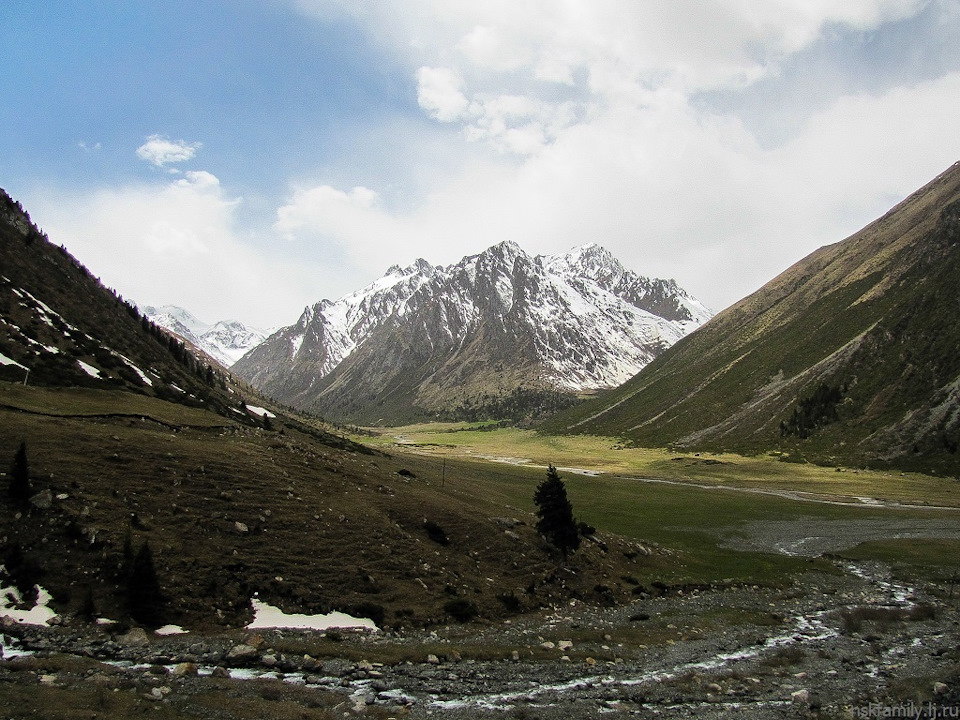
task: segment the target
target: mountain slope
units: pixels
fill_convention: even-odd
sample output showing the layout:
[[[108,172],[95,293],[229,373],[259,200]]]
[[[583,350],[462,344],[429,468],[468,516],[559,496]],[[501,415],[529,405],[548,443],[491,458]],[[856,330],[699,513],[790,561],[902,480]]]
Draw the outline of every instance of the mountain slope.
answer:
[[[617,386],[711,314],[671,281],[645,279],[629,271],[602,247],[589,245],[558,257],[530,256],[514,243],[504,242],[448,267],[434,267],[422,259],[407,268],[392,267],[380,280],[335,302],[326,300],[306,309],[296,324],[279,331],[239,361],[232,370],[276,399],[335,418],[364,422],[399,422],[432,417],[521,417],[538,414],[572,402],[578,391]]]
[[[247,352],[261,343],[268,336],[268,332],[247,326],[237,320],[227,320],[219,321],[211,325],[199,320],[188,311],[178,306],[167,305],[162,307],[146,306],[142,308],[143,314],[156,324],[174,333],[211,357],[223,366],[229,368]]]
[[[960,326],[958,322],[960,275],[960,167],[958,163],[873,223],[842,242],[821,248],[675,345],[614,393],[553,418],[543,426],[546,430],[621,435],[639,444],[747,451],[781,449],[810,458],[952,471],[958,466],[957,449],[960,438]]]

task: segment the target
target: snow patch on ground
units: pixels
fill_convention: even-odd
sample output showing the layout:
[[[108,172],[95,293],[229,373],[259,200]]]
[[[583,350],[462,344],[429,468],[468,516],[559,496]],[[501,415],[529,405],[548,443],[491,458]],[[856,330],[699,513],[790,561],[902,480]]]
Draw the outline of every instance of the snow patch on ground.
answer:
[[[0,364],[5,365],[12,365],[23,369],[28,371],[28,368],[12,359],[0,353]]]
[[[82,370],[92,377],[97,379],[101,379],[100,370],[97,368],[80,360],[77,360],[78,365],[80,366]]]
[[[22,604],[22,597],[17,587],[8,587],[0,580],[0,617],[10,617],[20,624],[35,625],[46,625],[52,618],[56,617],[56,613],[48,607],[51,597],[47,591],[37,585],[38,597],[35,605],[29,609],[21,609],[17,607]]]
[[[252,602],[254,613],[254,621],[248,625],[246,629],[257,629],[278,628],[324,630],[335,628],[365,628],[375,631],[379,629],[372,620],[365,618],[358,618],[336,611],[323,615],[287,614],[275,607],[254,598]]]
[[[167,636],[187,634],[189,631],[184,629],[180,626],[170,624],[172,625],[166,625],[155,630],[153,634],[160,636]]]
[[[275,414],[264,408],[256,406],[246,405],[247,411],[260,417],[276,418]]]

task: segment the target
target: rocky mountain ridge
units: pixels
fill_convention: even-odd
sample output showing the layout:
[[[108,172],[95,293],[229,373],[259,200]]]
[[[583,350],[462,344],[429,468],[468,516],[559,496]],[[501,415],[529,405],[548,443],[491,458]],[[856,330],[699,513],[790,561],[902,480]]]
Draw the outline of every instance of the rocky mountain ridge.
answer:
[[[324,300],[306,308],[296,324],[283,328],[240,360],[232,369],[253,385],[281,401],[338,419],[369,422],[445,416],[521,416],[541,412],[583,391],[618,386],[665,349],[710,318],[711,312],[671,280],[649,279],[628,270],[606,249],[592,243],[558,256],[530,256],[514,242],[502,242],[445,268],[419,259],[407,267],[393,266],[375,283],[335,301]]]

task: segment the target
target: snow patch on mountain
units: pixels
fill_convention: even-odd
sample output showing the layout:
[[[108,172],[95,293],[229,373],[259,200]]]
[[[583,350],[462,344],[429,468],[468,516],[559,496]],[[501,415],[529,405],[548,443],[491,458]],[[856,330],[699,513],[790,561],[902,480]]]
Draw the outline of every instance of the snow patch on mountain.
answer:
[[[151,321],[188,341],[205,352],[226,367],[230,367],[246,353],[264,341],[269,336],[270,331],[249,327],[236,320],[224,320],[211,324],[198,319],[187,310],[176,305],[166,305],[161,307],[145,306],[141,310]]]

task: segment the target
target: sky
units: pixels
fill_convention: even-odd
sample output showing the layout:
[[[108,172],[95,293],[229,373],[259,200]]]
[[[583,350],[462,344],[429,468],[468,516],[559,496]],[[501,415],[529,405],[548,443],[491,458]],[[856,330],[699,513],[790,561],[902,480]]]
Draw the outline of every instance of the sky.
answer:
[[[0,100],[0,187],[19,200],[56,244],[62,244],[108,286],[142,305],[178,304],[206,322],[233,318],[263,328],[292,324],[306,305],[343,296],[420,257],[444,265],[508,239],[532,254],[556,254],[595,241],[643,276],[672,278],[716,312],[746,296],[815,249],[849,236],[960,159],[960,6],[955,0],[476,0],[4,0],[0,3],[0,62],[5,78]]]

